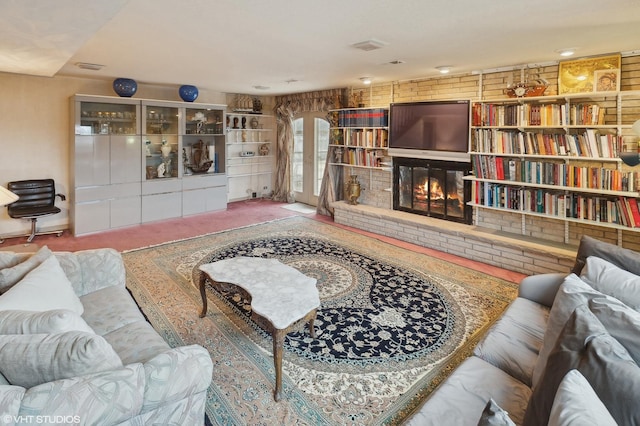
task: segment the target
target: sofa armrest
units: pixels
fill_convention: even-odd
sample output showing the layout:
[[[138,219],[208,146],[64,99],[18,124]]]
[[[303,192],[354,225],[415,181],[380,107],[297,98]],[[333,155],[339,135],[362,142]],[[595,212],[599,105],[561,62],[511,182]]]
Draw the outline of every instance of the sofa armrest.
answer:
[[[25,388],[19,386],[7,385],[0,385],[0,422],[4,425],[11,425],[15,424],[14,419],[18,417],[21,404],[23,398],[26,390]]]
[[[553,303],[559,287],[565,279],[566,274],[560,273],[548,273],[546,274],[539,274],[526,277],[520,282],[518,292],[519,297],[522,297],[541,304],[548,307],[551,307]]]
[[[114,249],[106,248],[100,249],[86,250],[74,252],[56,252],[55,254],[59,261],[65,273],[71,282],[75,292],[79,297],[95,291],[111,286],[120,286],[124,287],[126,282],[126,275],[123,261],[120,253]]]
[[[173,348],[156,356],[144,364],[146,380],[142,413],[146,412],[206,390],[212,381],[213,364],[210,355],[206,349],[198,345],[192,345]]]

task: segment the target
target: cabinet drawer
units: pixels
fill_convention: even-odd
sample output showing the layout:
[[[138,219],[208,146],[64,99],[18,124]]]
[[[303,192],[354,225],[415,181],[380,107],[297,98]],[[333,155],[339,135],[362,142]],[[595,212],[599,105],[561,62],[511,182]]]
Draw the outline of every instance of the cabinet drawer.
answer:
[[[142,182],[142,195],[167,193],[174,192],[180,192],[182,189],[182,182],[177,179],[156,179],[155,181]]]
[[[221,186],[226,186],[227,182],[227,177],[223,174],[216,174],[214,175],[206,175],[186,177],[183,178],[183,189],[186,190],[194,189],[198,189]]]

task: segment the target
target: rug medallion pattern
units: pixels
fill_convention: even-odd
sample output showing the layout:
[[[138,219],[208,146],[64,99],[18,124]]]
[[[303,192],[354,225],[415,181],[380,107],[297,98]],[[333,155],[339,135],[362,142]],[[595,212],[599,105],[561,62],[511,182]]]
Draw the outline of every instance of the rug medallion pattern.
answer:
[[[310,219],[297,217],[125,253],[129,288],[151,322],[172,345],[198,343],[208,348],[214,362],[213,379],[208,398],[207,413],[213,424],[398,424],[472,349],[472,345],[515,296],[515,286],[505,281]],[[197,286],[200,274],[198,265],[235,256],[275,258],[317,280],[321,303],[315,323],[316,338],[312,340],[306,327],[288,334],[285,340],[283,362],[283,385],[285,400],[275,404],[272,395],[274,380],[271,337],[250,319],[250,303],[235,291],[219,292],[208,286],[209,313],[205,319],[198,318],[201,302]]]

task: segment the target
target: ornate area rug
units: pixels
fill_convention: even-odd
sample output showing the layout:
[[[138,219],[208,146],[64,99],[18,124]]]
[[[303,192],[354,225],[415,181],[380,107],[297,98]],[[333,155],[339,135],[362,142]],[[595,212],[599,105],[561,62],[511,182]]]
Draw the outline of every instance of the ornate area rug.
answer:
[[[295,217],[123,253],[127,272],[127,285],[151,323],[172,346],[197,343],[209,349],[214,365],[213,380],[208,394],[207,413],[211,423],[225,425],[376,425],[401,423],[458,364],[471,353],[474,344],[516,295],[516,285],[506,281],[308,218]],[[199,264],[241,255],[274,258],[317,279],[321,303],[315,323],[316,339],[311,339],[307,326],[286,336],[283,355],[283,400],[277,403],[272,399],[275,380],[271,337],[250,319],[250,304],[235,292],[219,293],[208,286],[207,292],[209,309],[206,318],[198,318],[202,305],[198,288]]]

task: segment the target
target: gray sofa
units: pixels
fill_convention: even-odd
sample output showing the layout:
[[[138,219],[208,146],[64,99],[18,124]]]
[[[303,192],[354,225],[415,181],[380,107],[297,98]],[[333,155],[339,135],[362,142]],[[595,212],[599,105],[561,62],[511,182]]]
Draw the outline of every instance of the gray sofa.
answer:
[[[157,424],[203,425],[206,392],[212,378],[212,362],[207,350],[197,345],[171,348],[144,318],[125,286],[125,269],[120,253],[110,249],[89,250],[72,253],[53,253],[43,246],[35,255],[0,252],[0,424],[73,424],[128,425]]]
[[[570,274],[544,274],[527,277],[520,283],[519,294],[476,347],[472,356],[460,364],[405,423],[409,425],[616,425],[640,425],[640,312],[640,253],[602,242],[586,236],[581,239],[573,269]]]

